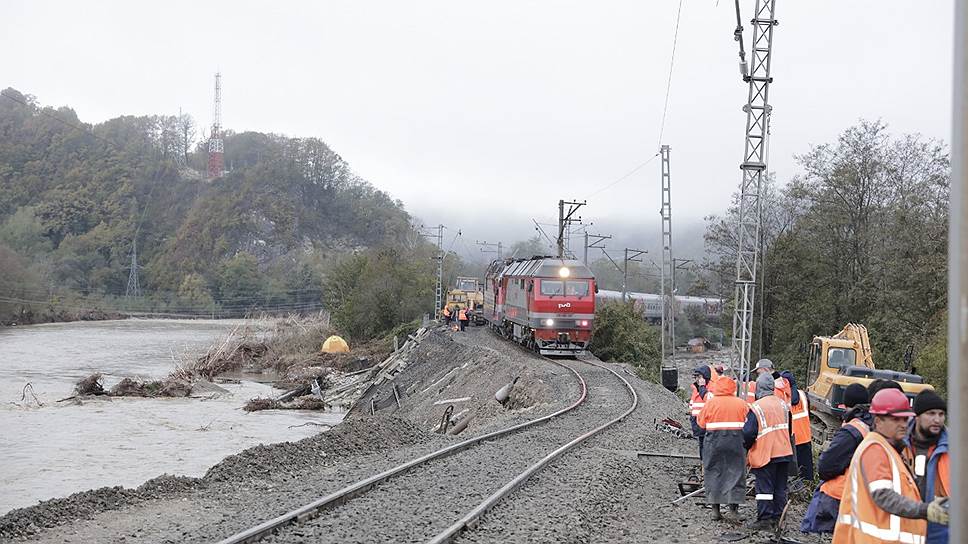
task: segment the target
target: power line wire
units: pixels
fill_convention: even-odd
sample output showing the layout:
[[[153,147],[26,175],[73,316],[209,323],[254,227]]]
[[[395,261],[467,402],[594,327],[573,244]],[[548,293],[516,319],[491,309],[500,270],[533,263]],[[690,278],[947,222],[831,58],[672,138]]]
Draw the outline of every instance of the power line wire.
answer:
[[[664,128],[666,121],[672,80],[677,42],[679,28],[683,1],[679,0],[673,41],[667,85],[665,96],[664,105],[660,126],[658,145],[662,145],[664,132]]]
[[[589,199],[613,187],[631,176],[655,160],[659,155],[658,151],[657,153],[642,163],[638,165],[623,175],[596,191],[584,197],[585,200]]]

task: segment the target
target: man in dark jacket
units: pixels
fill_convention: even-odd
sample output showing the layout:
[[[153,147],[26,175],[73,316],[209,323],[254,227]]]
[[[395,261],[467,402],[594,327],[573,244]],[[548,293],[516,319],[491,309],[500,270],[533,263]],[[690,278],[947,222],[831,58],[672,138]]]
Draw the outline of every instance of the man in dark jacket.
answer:
[[[843,400],[846,411],[843,416],[844,422],[841,428],[836,431],[827,449],[820,455],[817,468],[822,484],[815,492],[801,525],[801,532],[832,533],[837,519],[843,487],[846,480],[846,473],[856,448],[866,435],[873,423],[873,416],[868,412],[869,404],[868,390],[860,384],[850,384],[845,391]]]

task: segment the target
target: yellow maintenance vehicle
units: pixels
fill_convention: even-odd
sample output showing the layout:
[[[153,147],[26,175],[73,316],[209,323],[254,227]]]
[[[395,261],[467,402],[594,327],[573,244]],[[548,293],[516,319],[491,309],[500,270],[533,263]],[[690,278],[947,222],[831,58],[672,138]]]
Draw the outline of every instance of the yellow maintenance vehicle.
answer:
[[[866,387],[875,379],[888,379],[899,383],[907,397],[911,399],[923,390],[934,389],[931,385],[925,384],[921,376],[906,372],[876,369],[874,362],[867,329],[864,325],[849,323],[835,336],[816,336],[810,345],[807,373],[807,395],[809,402],[813,440],[820,445],[825,445],[834,432],[841,426],[842,416],[845,410],[842,403],[844,392],[850,384],[858,383]]]
[[[470,277],[462,277],[458,276],[456,280],[456,286],[447,292],[446,302],[446,306],[454,310],[466,309],[470,314],[470,320],[475,324],[479,325],[485,323],[483,312],[483,308],[484,296],[481,282],[478,278]]]

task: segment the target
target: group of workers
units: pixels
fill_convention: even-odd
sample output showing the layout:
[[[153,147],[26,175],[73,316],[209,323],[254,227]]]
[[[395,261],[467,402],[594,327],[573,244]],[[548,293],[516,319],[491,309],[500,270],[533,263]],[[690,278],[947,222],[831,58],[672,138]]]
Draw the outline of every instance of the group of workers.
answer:
[[[816,470],[822,483],[816,490],[800,527],[802,532],[833,533],[833,544],[895,542],[915,544],[947,543],[949,479],[948,442],[945,426],[946,402],[932,390],[924,390],[911,403],[897,382],[876,379],[867,387],[855,383],[845,389],[843,423],[819,458]],[[701,365],[694,370],[689,407],[693,432],[698,441],[703,470],[706,501],[711,506],[714,520],[723,519],[722,504],[735,516],[747,493],[747,467],[753,475],[757,517],[749,526],[753,529],[775,528],[786,507],[790,479],[797,488],[813,483],[814,476],[808,395],[797,389],[793,373],[776,371],[772,362],[764,358],[756,363],[753,381],[737,383],[724,366]]]
[[[442,313],[445,323],[449,327],[452,320],[456,320],[460,331],[465,331],[467,325],[470,319],[470,313],[466,308],[462,307],[454,306],[453,311],[449,306],[444,306]]]

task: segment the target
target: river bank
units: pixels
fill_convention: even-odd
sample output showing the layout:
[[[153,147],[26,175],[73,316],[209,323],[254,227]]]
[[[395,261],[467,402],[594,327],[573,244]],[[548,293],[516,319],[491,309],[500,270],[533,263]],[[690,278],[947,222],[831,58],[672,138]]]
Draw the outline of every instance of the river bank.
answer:
[[[240,407],[251,398],[277,395],[277,389],[241,375],[239,382],[218,384],[228,392],[220,395],[201,394],[201,398],[111,398],[83,399],[79,405],[55,402],[71,395],[76,381],[98,371],[109,388],[130,375],[152,380],[166,376],[182,362],[198,357],[235,328],[256,323],[243,321],[167,320],[128,319],[120,321],[74,322],[0,328],[0,448],[0,480],[4,481],[4,493],[0,494],[0,513],[51,497],[103,486],[135,486],[162,473],[199,476],[220,459],[251,446],[303,438],[320,431],[313,423],[335,425],[343,414],[295,411],[246,414]]]

